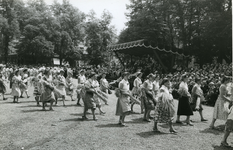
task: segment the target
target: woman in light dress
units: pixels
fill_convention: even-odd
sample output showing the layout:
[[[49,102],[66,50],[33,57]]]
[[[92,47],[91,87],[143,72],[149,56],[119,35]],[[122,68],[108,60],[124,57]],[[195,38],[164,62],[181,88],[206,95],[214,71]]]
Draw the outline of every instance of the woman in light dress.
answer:
[[[20,85],[21,94],[20,98],[23,98],[23,95],[24,91],[28,99],[30,96],[28,94],[28,86],[30,78],[28,74],[28,69],[24,69],[22,75],[22,81]]]
[[[85,93],[85,89],[84,85],[86,81],[85,72],[86,71],[82,70],[81,69],[80,74],[78,77],[77,92],[76,90],[77,94],[77,105],[80,106],[81,106],[80,101],[82,97]]]
[[[74,101],[73,99],[74,93],[74,91],[73,78],[72,79],[73,74],[71,70],[69,70],[68,72],[67,70],[66,84],[66,89],[65,87],[66,91],[66,94],[71,97],[71,100]]]
[[[211,123],[210,126],[211,129],[215,129],[214,125],[217,119],[222,120],[226,120],[228,115],[229,114],[225,111],[224,110],[224,104],[225,102],[229,102],[230,103],[231,101],[229,97],[228,96],[227,85],[230,81],[230,78],[226,77],[223,77],[222,82],[221,80],[221,85],[219,89],[219,95],[214,107],[213,118]]]
[[[129,75],[128,71],[123,73],[123,78],[120,82],[118,86],[118,88],[116,92],[116,96],[118,97],[116,108],[116,115],[119,116],[119,122],[118,124],[122,126],[125,126],[125,116],[130,114],[131,107],[130,109],[130,97],[131,99],[131,100],[137,102],[139,104],[141,103],[133,97],[130,92],[130,86],[128,81]]]
[[[171,87],[170,86],[170,81],[166,78],[164,78],[161,84],[160,92],[158,95],[158,100],[155,111],[154,127],[153,130],[155,132],[159,132],[158,127],[157,129],[157,124],[160,123],[168,123],[170,128],[170,130],[168,130],[172,133],[176,133],[176,132],[173,127],[172,122],[173,118],[174,120],[175,112],[175,106],[172,94],[169,91]]]
[[[65,102],[66,92],[65,88],[66,86],[66,80],[64,76],[64,70],[60,70],[60,75],[58,75],[58,83],[54,90],[55,100],[56,98],[55,105],[57,105],[57,102],[59,98],[61,98],[63,102],[63,106],[65,106]]]
[[[132,95],[136,98],[141,100],[141,94],[142,96],[141,90],[142,82],[141,78],[142,76],[142,72],[137,72],[136,75],[137,77],[135,79],[133,83],[134,86],[132,90]],[[144,105],[141,101],[141,114],[145,113],[144,112],[143,109],[144,111]],[[133,107],[135,104],[135,102],[132,102],[131,105],[131,112],[133,112]]]
[[[203,115],[202,111],[203,113],[203,108],[201,103],[205,100],[202,89],[201,88],[201,80],[200,78],[196,78],[195,81],[195,83],[192,89],[191,96],[192,94],[192,100],[191,107],[193,111],[198,111],[200,115],[201,119],[201,121],[206,121],[208,120],[204,119]]]
[[[15,74],[12,79],[12,89],[11,94],[14,98],[13,99],[13,103],[18,103],[19,96],[21,95],[20,87],[19,86],[21,82],[22,82],[21,77],[19,73],[19,70],[17,70],[16,69]]]
[[[108,81],[106,79],[106,73],[102,73],[102,76],[100,80],[100,90],[106,93],[108,93],[109,85]]]

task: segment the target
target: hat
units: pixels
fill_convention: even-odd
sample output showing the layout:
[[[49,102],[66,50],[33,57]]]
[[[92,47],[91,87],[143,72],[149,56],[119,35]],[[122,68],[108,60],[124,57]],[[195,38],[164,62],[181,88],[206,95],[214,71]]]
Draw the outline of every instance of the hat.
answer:
[[[63,72],[63,73],[66,72],[62,69],[61,68],[60,73]]]

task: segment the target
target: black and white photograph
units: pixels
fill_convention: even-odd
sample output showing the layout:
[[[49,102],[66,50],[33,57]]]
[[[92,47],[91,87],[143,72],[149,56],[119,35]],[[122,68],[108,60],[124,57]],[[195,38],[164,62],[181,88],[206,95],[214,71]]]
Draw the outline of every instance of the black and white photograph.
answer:
[[[0,150],[233,150],[233,104],[232,23],[232,0],[0,0]]]

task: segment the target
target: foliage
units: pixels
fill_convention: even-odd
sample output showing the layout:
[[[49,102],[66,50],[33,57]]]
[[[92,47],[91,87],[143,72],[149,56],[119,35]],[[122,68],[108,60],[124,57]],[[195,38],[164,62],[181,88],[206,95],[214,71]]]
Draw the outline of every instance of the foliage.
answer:
[[[135,40],[144,39],[151,41],[156,45],[162,48],[172,49],[173,50],[179,48],[184,49],[180,52],[193,55],[199,58],[201,64],[202,63],[211,62],[213,56],[218,56],[220,62],[224,58],[228,62],[232,61],[231,55],[232,37],[231,32],[232,20],[231,15],[232,7],[231,0],[155,0],[131,0],[131,4],[127,6],[128,11],[127,16],[129,19],[126,29],[122,31],[119,37],[119,43],[127,42]]]
[[[108,11],[104,11],[101,17],[101,19],[96,18],[95,15],[94,11],[92,11],[87,15],[88,21],[86,25],[86,39],[85,37],[87,49],[88,54],[86,58],[89,62],[90,65],[107,65],[109,64],[109,60],[108,60],[110,53],[111,52],[108,52],[106,48],[109,44],[113,42],[114,38],[114,27],[110,26],[111,21],[112,17],[110,13]]]

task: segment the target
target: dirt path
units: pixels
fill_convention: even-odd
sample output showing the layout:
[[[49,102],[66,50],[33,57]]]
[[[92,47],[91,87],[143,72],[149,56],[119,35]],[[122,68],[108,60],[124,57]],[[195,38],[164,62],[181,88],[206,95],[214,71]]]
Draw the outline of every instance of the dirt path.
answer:
[[[208,129],[211,119],[213,108],[204,106],[204,115],[210,121],[206,122],[201,122],[197,112],[191,117],[194,122],[194,127],[174,124],[175,128],[179,133],[175,135],[168,133],[168,126],[163,124],[159,124],[159,130],[163,132],[160,134],[156,134],[152,132],[153,122],[147,123],[142,121],[142,114],[133,114],[126,117],[126,121],[127,127],[121,127],[117,125],[119,117],[115,116],[116,98],[114,94],[109,96],[109,105],[103,105],[103,110],[107,112],[105,115],[99,115],[99,110],[96,111],[98,119],[98,121],[93,121],[91,114],[88,114],[89,120],[87,121],[82,121],[81,118],[83,107],[79,107],[75,105],[76,101],[71,101],[68,96],[66,102],[67,107],[63,107],[61,101],[54,107],[54,111],[41,111],[41,107],[37,107],[32,94],[33,87],[30,87],[29,92],[31,97],[29,99],[25,98],[20,99],[20,103],[16,104],[12,103],[13,99],[10,95],[7,95],[8,99],[7,101],[0,100],[0,150],[20,150],[22,147],[26,150],[93,150],[132,150],[146,149],[169,150],[213,150],[225,149],[219,146],[224,131],[215,131]],[[215,126],[219,126],[223,129],[224,121],[217,121]],[[228,142],[233,146],[233,136],[230,135]],[[136,112],[140,112],[140,108],[136,104],[135,109]]]

